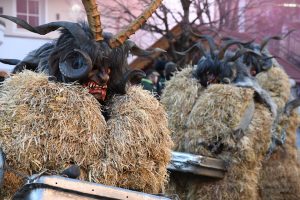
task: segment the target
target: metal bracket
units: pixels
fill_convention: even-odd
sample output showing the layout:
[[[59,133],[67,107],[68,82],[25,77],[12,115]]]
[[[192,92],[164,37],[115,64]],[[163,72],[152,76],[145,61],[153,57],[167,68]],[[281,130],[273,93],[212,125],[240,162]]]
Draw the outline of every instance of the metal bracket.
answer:
[[[15,195],[12,200],[51,200],[55,199],[64,200],[93,200],[97,199],[106,200],[171,200],[168,198],[162,197],[134,191],[126,189],[103,185],[89,182],[81,181],[76,179],[72,179],[59,176],[42,176],[37,178],[34,176],[36,178],[29,178],[33,181],[24,185]]]
[[[0,150],[0,188],[2,188],[4,180],[4,175],[5,171],[4,166],[5,168],[5,155],[1,147]]]
[[[185,173],[191,173],[197,175],[206,176],[216,178],[223,178],[225,174],[226,170],[225,166],[225,162],[219,159],[211,158],[203,156],[190,154],[188,153],[176,152],[172,152],[172,156],[171,163],[167,166],[168,170],[173,171],[175,171]]]

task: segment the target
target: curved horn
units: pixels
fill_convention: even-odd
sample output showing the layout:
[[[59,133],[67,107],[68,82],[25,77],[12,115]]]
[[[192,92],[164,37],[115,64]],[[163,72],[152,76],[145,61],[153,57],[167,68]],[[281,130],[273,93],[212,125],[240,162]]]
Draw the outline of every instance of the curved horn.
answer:
[[[126,43],[129,47],[130,50],[133,55],[140,56],[149,56],[155,53],[165,53],[166,51],[160,48],[155,48],[152,50],[144,50],[137,46],[133,41],[129,40],[127,40]]]
[[[205,50],[203,46],[200,42],[199,42],[195,44],[191,47],[190,48],[183,52],[174,51],[175,53],[180,55],[184,56],[190,51],[196,47],[200,50],[201,55],[206,57]]]
[[[53,22],[46,24],[34,27],[29,24],[25,21],[21,19],[15,17],[4,15],[0,15],[0,17],[7,19],[13,22],[27,30],[31,32],[36,33],[42,35],[44,35],[48,33],[56,30],[62,27],[63,28],[67,29],[73,36],[77,40],[81,43],[87,42],[88,38],[81,26],[77,23],[67,22],[63,21],[57,22]]]
[[[153,0],[147,9],[135,20],[128,26],[128,28],[123,31],[119,33],[109,41],[109,44],[112,49],[121,45],[144,24],[148,19],[148,18],[152,16],[152,15],[159,6],[161,5],[162,1],[163,0]]]
[[[134,84],[138,84],[142,81],[140,80],[146,76],[146,75],[144,71],[135,69],[131,69],[127,71],[126,71],[121,82],[118,85],[118,89],[116,90],[118,94],[126,94],[126,86],[128,82],[130,82]]]
[[[225,46],[222,47],[218,54],[218,58],[219,60],[223,59],[226,51],[230,46],[237,44],[241,44],[241,42],[234,40],[230,40],[226,42]]]
[[[192,32],[192,34],[193,34],[198,37],[202,39],[208,40],[207,41],[209,45],[211,56],[213,57],[215,56],[214,52],[217,50],[217,46],[214,41],[213,37],[209,35],[199,35]]]
[[[216,30],[212,28],[206,28],[200,31],[203,31],[201,32],[207,31],[215,33],[213,34],[215,35],[211,37],[213,37],[218,36],[216,37],[222,38],[222,35]],[[191,28],[191,33],[196,37],[201,37],[201,34],[200,36],[197,32],[196,34]]]
[[[20,61],[21,63],[21,60],[15,59],[0,59],[0,62],[4,64],[13,65],[17,65]]]
[[[218,55],[218,59],[220,59],[220,60],[224,58],[224,55],[227,49],[231,46],[236,44],[240,45],[244,45],[249,44],[253,42],[253,40],[252,40],[248,42],[242,42],[235,40],[227,40],[225,44],[221,50],[219,51]]]
[[[264,51],[263,50],[266,46],[270,40],[282,40],[283,39],[282,36],[271,36],[266,38],[261,42],[261,44],[260,51]]]
[[[279,58],[276,56],[269,56],[271,57],[267,57],[262,59],[264,64],[265,65],[263,65],[260,67],[264,70],[267,70],[271,68],[273,65],[273,61],[271,59],[275,58]]]
[[[235,61],[243,55],[245,53],[241,50],[238,50],[233,57],[230,58],[226,61],[229,62],[234,62]]]
[[[226,37],[222,37],[221,40],[224,41],[232,40],[236,40],[238,39],[228,36],[224,36]]]
[[[261,42],[261,46],[260,51],[263,51],[264,47],[265,48],[269,41],[273,39],[274,40],[281,40],[288,36],[288,35],[294,31],[295,31],[294,29],[289,31],[287,31],[289,32],[282,36],[271,36],[266,38]]]
[[[145,72],[141,70],[135,69],[131,70],[129,70],[126,74],[125,72],[124,81],[125,83],[129,82],[133,84],[139,84],[141,82],[142,78],[145,78],[146,76]]]
[[[221,41],[235,41],[240,42],[240,44],[247,47],[248,46],[255,41],[255,39],[249,40],[251,41],[243,42],[242,42],[235,38],[231,37],[225,37],[221,38]]]
[[[262,55],[250,49],[243,48],[239,50],[238,50],[233,57],[232,57],[227,61],[232,62],[233,62],[237,60],[237,59],[245,54],[251,54],[255,56],[261,57]]]
[[[68,54],[64,56],[64,58],[60,60],[59,65],[59,69],[62,74],[62,75],[73,80],[78,80],[86,76],[92,70],[93,64],[92,66],[92,61],[88,54],[85,52],[78,49],[73,49],[75,50],[68,53]],[[77,56],[71,58],[71,60],[69,60],[69,63],[67,58],[70,56],[74,56],[74,53],[79,54],[83,57],[83,60],[79,60],[81,59]],[[71,61],[79,61],[76,63],[70,62]]]
[[[296,99],[289,101],[285,106],[284,111],[285,115],[286,113],[289,117],[290,115],[293,110],[294,109],[300,106],[300,98],[296,98]]]
[[[103,30],[101,26],[100,12],[98,11],[97,6],[96,0],[82,0],[82,2],[84,6],[86,12],[89,25],[93,33],[94,37],[96,41],[100,41],[104,39],[102,34]]]

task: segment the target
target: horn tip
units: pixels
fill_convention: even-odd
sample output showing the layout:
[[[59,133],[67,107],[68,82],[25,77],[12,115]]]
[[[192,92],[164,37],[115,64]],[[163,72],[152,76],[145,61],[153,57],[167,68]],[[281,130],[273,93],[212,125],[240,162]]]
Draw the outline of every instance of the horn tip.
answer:
[[[159,48],[155,48],[154,51],[157,52],[167,53],[167,51],[163,49]]]

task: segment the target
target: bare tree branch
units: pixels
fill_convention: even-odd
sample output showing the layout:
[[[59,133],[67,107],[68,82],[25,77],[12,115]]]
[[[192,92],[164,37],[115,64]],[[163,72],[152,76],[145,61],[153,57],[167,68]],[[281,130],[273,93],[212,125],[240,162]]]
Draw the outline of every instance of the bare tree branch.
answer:
[[[193,42],[191,34],[191,30],[199,28],[202,30],[204,29],[216,30],[222,32],[226,31],[245,32],[248,34],[253,34],[255,36],[267,33],[274,26],[275,31],[275,25],[267,24],[264,26],[260,26],[259,33],[257,28],[259,24],[268,23],[265,12],[257,12],[257,10],[264,6],[281,0],[195,0],[172,0],[172,4],[169,4],[167,0],[165,0],[160,8],[159,8],[142,28],[144,30],[150,33],[149,38],[153,35],[157,37],[164,37],[168,42],[168,55],[167,57],[175,62],[186,63],[191,57],[182,58],[175,53],[175,50],[184,50],[191,46]],[[137,17],[141,10],[149,4],[152,0],[132,0],[136,2],[129,4],[130,0],[111,0],[109,4],[104,7],[106,8],[102,11],[102,15],[116,22],[107,24],[108,27],[117,29],[118,31],[123,26],[128,24]],[[179,27],[182,32],[180,35],[174,35],[174,26]],[[297,12],[289,14],[290,18],[292,15],[297,16]],[[175,4],[181,8],[174,7]],[[209,33],[215,35],[215,32]]]

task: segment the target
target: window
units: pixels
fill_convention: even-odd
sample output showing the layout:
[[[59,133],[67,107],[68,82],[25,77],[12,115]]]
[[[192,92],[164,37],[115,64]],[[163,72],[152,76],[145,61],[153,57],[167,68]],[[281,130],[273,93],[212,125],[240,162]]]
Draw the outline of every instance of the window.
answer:
[[[40,21],[40,9],[39,0],[18,0],[16,1],[17,9],[17,17],[26,21],[31,25],[34,26],[38,26]],[[18,28],[22,28],[20,27],[18,26]]]

